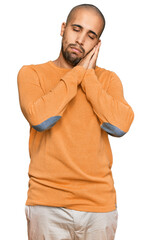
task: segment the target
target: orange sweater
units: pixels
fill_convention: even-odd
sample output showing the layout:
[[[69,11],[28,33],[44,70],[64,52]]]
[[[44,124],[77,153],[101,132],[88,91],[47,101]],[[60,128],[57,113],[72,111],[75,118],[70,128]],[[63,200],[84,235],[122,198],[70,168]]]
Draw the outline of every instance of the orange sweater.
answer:
[[[113,211],[116,207],[116,194],[111,170],[112,164],[112,154],[108,138],[108,134],[119,137],[124,135],[129,129],[134,117],[133,111],[123,97],[123,88],[120,79],[115,73],[96,66],[95,70],[93,69],[86,69],[81,66],[76,66],[71,69],[59,68],[51,61],[41,64],[33,65],[24,65],[20,70],[17,77],[20,103],[21,109],[30,126],[29,151],[30,155],[29,176],[29,182],[28,195],[26,205],[41,205],[63,207],[82,211],[101,212]]]

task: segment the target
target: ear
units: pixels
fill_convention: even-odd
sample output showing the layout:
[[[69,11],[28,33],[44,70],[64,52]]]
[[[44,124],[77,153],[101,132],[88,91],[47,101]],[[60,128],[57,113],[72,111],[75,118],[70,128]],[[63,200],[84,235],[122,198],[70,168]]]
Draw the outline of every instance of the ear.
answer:
[[[63,36],[66,26],[66,23],[64,21],[61,26],[61,30],[60,35]]]

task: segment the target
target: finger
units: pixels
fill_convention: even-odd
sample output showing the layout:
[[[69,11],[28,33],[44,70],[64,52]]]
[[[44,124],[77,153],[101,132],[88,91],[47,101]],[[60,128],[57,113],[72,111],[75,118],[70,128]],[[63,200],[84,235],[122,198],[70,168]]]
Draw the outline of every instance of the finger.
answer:
[[[95,64],[96,66],[96,62],[98,57],[99,50],[99,46],[96,46],[96,50],[92,56],[90,60],[92,65]]]
[[[95,53],[97,56],[101,45],[101,41],[96,45],[96,49]]]
[[[99,43],[97,43],[89,53],[94,52],[98,49],[98,46],[99,48],[101,44],[101,40],[100,39]]]
[[[89,51],[84,58],[86,60],[91,61],[89,60],[93,58],[95,53],[97,49],[97,45],[95,45],[92,50]]]
[[[93,59],[97,59],[97,58],[99,51],[98,47],[96,47],[94,54],[92,56]]]
[[[101,45],[101,40],[97,45],[97,51],[99,49]]]
[[[96,46],[96,50],[98,51],[101,45],[101,40]]]
[[[86,57],[89,59],[91,59],[94,54],[96,50],[95,46],[89,53],[88,52]]]

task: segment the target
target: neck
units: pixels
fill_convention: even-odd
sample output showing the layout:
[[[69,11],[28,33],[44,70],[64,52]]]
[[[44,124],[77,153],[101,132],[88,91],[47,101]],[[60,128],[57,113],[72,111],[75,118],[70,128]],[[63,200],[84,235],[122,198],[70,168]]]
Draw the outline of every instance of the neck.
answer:
[[[72,69],[73,67],[73,66],[67,63],[64,58],[61,51],[60,50],[60,55],[59,56],[56,60],[52,61],[56,64],[55,65],[61,68],[63,68]]]

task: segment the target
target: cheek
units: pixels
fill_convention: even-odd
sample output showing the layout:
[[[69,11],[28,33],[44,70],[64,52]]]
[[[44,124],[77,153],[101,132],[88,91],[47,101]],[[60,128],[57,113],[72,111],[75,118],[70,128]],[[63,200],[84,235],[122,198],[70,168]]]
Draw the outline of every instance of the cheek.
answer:
[[[66,38],[64,37],[62,40],[62,42],[64,50],[68,47],[68,42]]]
[[[76,43],[76,36],[72,33],[74,32],[68,32],[70,31],[66,32],[64,36],[64,40],[65,42],[64,43],[69,45],[70,43],[71,45]]]
[[[93,48],[93,46],[92,46],[88,48],[85,48],[85,55],[89,53]]]
[[[65,48],[70,44],[70,42],[67,36],[65,34],[63,37],[63,44]]]
[[[86,47],[86,53],[90,52],[96,45],[97,43],[97,41],[96,41],[92,43],[89,43]]]

